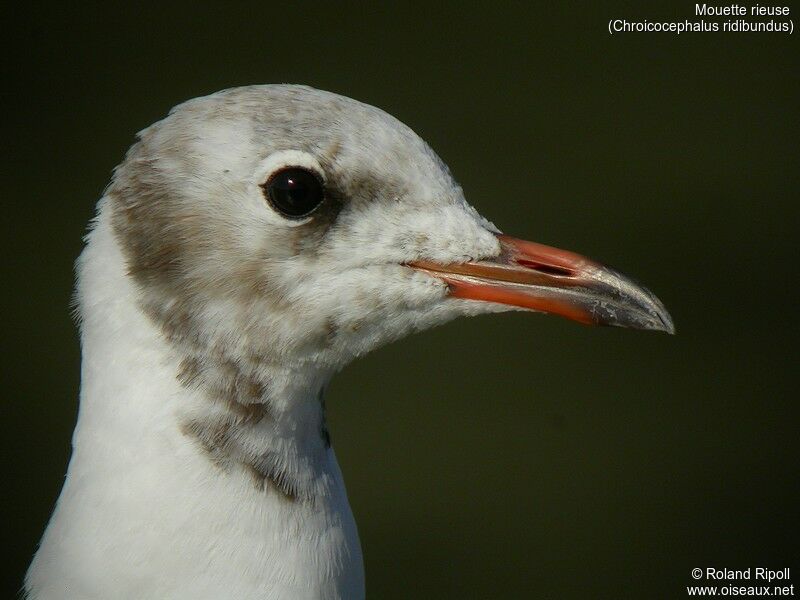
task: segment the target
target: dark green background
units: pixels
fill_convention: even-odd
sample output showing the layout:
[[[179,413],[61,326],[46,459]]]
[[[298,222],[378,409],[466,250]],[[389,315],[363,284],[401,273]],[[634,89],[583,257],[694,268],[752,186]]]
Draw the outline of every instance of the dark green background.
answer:
[[[692,567],[790,567],[800,585],[797,361],[798,147],[800,92],[797,34],[608,35],[608,18],[691,19],[695,4],[590,3],[566,6],[496,5],[479,10],[465,3],[402,6],[285,3],[127,4],[121,9],[32,8],[5,18],[4,136],[3,149],[3,357],[2,448],[5,597],[15,592],[59,491],[68,456],[79,382],[79,345],[69,312],[73,262],[96,201],[135,133],[182,100],[230,86],[271,82],[302,82],[375,104],[409,124],[446,160],[476,208],[508,233],[586,253],[629,273],[655,290],[671,310],[679,330],[676,337],[615,329],[588,329],[549,316],[511,314],[458,321],[373,353],[334,379],[329,404],[332,433],[362,537],[370,598],[683,598]]]

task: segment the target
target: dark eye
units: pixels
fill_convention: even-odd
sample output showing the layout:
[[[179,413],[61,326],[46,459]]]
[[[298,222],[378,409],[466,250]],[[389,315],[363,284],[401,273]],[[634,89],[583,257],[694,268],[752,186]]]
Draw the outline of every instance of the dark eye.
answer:
[[[307,216],[321,204],[324,198],[324,192],[322,182],[318,175],[307,169],[295,167],[288,167],[280,170],[272,174],[268,181],[262,185],[265,196],[274,208],[283,215],[290,218],[299,218]]]

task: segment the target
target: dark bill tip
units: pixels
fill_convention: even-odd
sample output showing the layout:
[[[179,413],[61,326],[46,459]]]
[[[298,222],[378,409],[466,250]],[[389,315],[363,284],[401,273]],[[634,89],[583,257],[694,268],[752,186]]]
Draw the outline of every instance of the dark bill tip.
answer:
[[[676,333],[673,321],[663,304],[652,292],[620,273],[575,253],[499,234],[502,253],[494,259],[456,264],[442,265],[428,261],[418,261],[409,265],[448,282],[451,297],[503,304],[557,315],[586,324],[613,326]]]

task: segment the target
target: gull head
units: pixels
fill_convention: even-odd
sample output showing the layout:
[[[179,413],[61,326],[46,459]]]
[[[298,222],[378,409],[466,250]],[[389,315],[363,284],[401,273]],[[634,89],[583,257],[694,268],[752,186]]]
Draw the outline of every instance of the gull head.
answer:
[[[187,102],[139,134],[100,201],[96,220],[78,264],[77,309],[81,318],[82,362],[81,406],[65,486],[25,581],[30,598],[73,598],[65,590],[80,590],[82,597],[259,598],[364,598],[364,576],[358,535],[325,421],[324,390],[334,371],[380,345],[459,316],[506,310],[542,311],[581,322],[672,332],[672,323],[664,307],[650,292],[609,268],[577,254],[504,235],[470,206],[442,160],[413,131],[382,111],[347,98],[304,87],[281,85],[236,88]]]
[[[338,370],[353,358],[380,345],[462,315],[516,309],[554,313],[580,322],[673,332],[670,316],[653,294],[613,270],[579,255],[504,235],[466,202],[462,190],[435,152],[409,128],[379,109],[337,95],[297,85],[241,87],[186,102],[143,132],[117,170],[107,195],[115,233],[123,250],[129,273],[141,290],[140,306],[172,342],[192,353],[209,353],[235,361],[265,361],[291,369]]]

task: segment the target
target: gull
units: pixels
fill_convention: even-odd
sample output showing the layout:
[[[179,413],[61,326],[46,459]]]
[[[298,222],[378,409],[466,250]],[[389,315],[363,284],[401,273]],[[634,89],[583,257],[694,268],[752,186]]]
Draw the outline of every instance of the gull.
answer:
[[[410,128],[378,109],[339,95],[295,85],[262,85],[230,89],[180,104],[164,119],[140,132],[104,193],[77,264],[76,298],[82,349],[80,405],[66,481],[24,582],[29,600],[190,599],[361,599],[365,594],[362,554],[357,531],[325,421],[324,392],[332,376],[352,360],[381,345],[461,316],[515,309],[551,313],[584,323],[674,332],[668,312],[653,294],[606,266],[570,252],[506,236],[473,209],[441,159]]]

